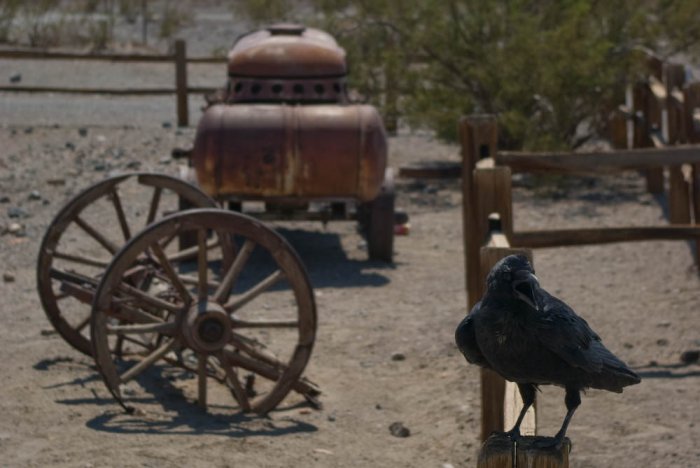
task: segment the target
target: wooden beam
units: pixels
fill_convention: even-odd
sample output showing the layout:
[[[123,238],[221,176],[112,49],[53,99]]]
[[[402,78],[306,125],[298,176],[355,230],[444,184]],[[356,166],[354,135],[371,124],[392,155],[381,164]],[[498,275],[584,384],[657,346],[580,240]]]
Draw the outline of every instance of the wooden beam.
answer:
[[[691,181],[692,203],[693,221],[696,225],[700,225],[700,164],[691,165]],[[700,265],[700,237],[696,242],[696,261],[697,265]]]
[[[700,143],[700,82],[685,85],[683,90],[684,96],[684,115],[686,139],[689,143]]]
[[[518,441],[517,446],[505,436],[501,434],[495,434],[487,439],[480,450],[476,468],[510,468],[514,467],[541,468],[569,468],[569,454],[571,450],[571,444],[569,439],[565,438],[564,442],[560,448],[554,448],[540,449],[533,447],[533,442],[538,439],[534,437],[523,437]]]
[[[136,96],[141,95],[170,95],[175,94],[177,90],[174,88],[80,88],[55,87],[31,86],[0,86],[0,92],[35,93],[81,94],[100,94],[125,96],[132,95]],[[187,87],[187,93],[192,94],[209,94],[214,92],[218,89],[214,87]]]
[[[488,217],[493,213],[498,213],[500,220],[501,228],[506,237],[510,236],[513,230],[512,213],[512,203],[511,172],[509,168],[504,166],[487,169],[483,169],[479,168],[474,171],[474,182],[476,193],[478,197],[477,222],[476,226],[481,242],[485,241],[489,231]]]
[[[530,231],[517,231],[512,233],[511,242],[513,246],[533,248],[540,248],[624,242],[655,240],[681,240],[700,239],[700,226],[692,225],[675,225],[671,226],[633,227],[595,228]]]
[[[118,95],[171,95],[175,93],[175,88],[88,88],[90,87],[82,88],[50,87],[46,86],[0,86],[0,92],[42,93],[80,94],[95,94]]]
[[[478,231],[478,199],[476,193],[473,173],[478,160],[484,158],[491,157],[497,152],[497,125],[495,117],[490,115],[474,115],[461,118],[458,127],[461,146],[462,162],[462,202],[463,214],[462,218],[463,229],[467,299],[467,311],[471,309],[480,296],[479,273],[479,250],[484,241],[484,234]]]
[[[657,116],[652,116],[650,106],[651,96],[651,92],[646,84],[642,83],[637,83],[632,90],[632,111],[634,115],[640,117],[633,120],[632,148],[642,148],[653,146],[649,136],[652,126],[651,118]],[[664,191],[663,167],[650,168],[644,169],[644,173],[648,192],[655,194],[662,194]]]
[[[62,52],[54,51],[20,50],[0,50],[0,58],[5,59],[30,59],[53,60],[74,60],[97,61],[128,62],[173,62],[176,57],[172,54],[111,54],[89,53]],[[222,64],[227,63],[227,57],[207,56],[209,57],[191,57],[187,58],[187,63],[196,64]]]
[[[602,152],[577,153],[563,152],[498,152],[495,157],[496,164],[509,166],[513,172],[548,172],[571,173],[612,173],[627,170],[652,169],[662,166],[672,166],[687,163],[700,163],[700,145],[680,145],[666,148],[640,148]]]
[[[690,181],[686,180],[682,166],[669,167],[669,194],[668,198],[669,206],[669,219],[671,224],[689,224],[691,221],[691,188]]]
[[[56,52],[29,50],[0,50],[0,58],[7,59],[30,59],[53,60],[76,60],[126,62],[171,62],[175,59],[173,55],[161,54],[106,54],[84,53]]]

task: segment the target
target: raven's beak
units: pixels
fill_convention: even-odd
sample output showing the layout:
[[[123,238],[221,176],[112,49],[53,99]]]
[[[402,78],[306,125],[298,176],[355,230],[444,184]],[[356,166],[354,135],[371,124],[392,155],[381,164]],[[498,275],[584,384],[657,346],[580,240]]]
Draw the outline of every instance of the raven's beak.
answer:
[[[539,307],[537,303],[536,292],[539,287],[539,283],[537,277],[529,271],[525,270],[522,270],[514,272],[514,278],[512,285],[514,293],[516,297],[529,305],[536,310],[539,311]]]

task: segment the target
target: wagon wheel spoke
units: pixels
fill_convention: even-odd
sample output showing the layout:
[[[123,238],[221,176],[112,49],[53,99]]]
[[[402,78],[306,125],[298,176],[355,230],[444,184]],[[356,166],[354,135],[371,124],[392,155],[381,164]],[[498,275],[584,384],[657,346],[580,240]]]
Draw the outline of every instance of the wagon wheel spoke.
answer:
[[[90,323],[90,317],[89,315],[85,318],[75,326],[75,329],[80,332],[84,330],[86,326]]]
[[[227,349],[222,352],[226,360],[232,365],[245,369],[272,381],[278,381],[282,374],[284,368],[278,368],[270,364],[257,359],[252,358],[244,354]]]
[[[102,269],[106,268],[109,263],[109,261],[94,258],[81,255],[70,254],[62,252],[56,251],[52,253],[54,258],[60,259],[76,263],[88,266],[97,267]]]
[[[152,244],[150,248],[158,260],[159,263],[165,274],[175,288],[178,292],[184,304],[188,306],[191,303],[192,299],[185,285],[167,258],[160,245],[157,243]]]
[[[119,299],[115,299],[111,302],[114,309],[109,312],[110,317],[130,323],[151,324],[159,324],[164,322],[162,318],[145,311],[121,303]]]
[[[168,255],[168,260],[172,262],[185,261],[193,258],[199,254],[200,249],[199,244],[191,247],[187,248],[173,254]],[[222,245],[217,237],[206,242],[206,250],[211,250]]]
[[[244,267],[252,252],[255,247],[255,242],[247,238],[237,255],[233,263],[222,279],[221,282],[213,296],[213,300],[220,303],[225,301],[224,300],[229,296],[234,284]]]
[[[86,221],[79,216],[75,217],[75,223],[85,232],[91,237],[95,240],[113,255],[117,252],[118,248],[113,242],[109,240],[102,234]]]
[[[177,305],[152,295],[144,291],[122,282],[117,287],[120,293],[121,293],[137,303],[143,303],[160,310],[166,310],[175,313],[181,312],[183,310],[183,306]]]
[[[199,282],[198,277],[184,274],[178,274],[179,279],[186,285],[191,285],[198,286]],[[207,282],[207,286],[210,288],[215,289],[219,287],[220,283],[216,281],[209,279]]]
[[[208,294],[208,284],[207,280],[208,276],[207,251],[207,237],[206,230],[202,229],[197,230],[198,253],[197,258],[198,292],[198,301],[206,301]]]
[[[219,359],[226,374],[226,383],[229,387],[234,397],[239,404],[243,412],[247,412],[251,411],[251,405],[247,393],[241,384],[237,374],[226,354],[223,352],[219,354]]]
[[[230,318],[234,329],[237,328],[296,328],[300,325],[298,320],[247,320],[236,318],[235,316]]]
[[[135,334],[156,333],[164,335],[172,335],[177,328],[175,322],[166,322],[164,323],[132,324],[122,325],[107,325],[106,329],[107,335],[124,335]]]
[[[123,208],[119,195],[116,189],[113,189],[109,195],[115,210],[124,239],[124,241],[128,241],[131,237],[131,233]]]
[[[145,351],[149,351],[154,349],[153,343],[148,343],[142,340],[136,339],[143,336],[143,335],[132,336],[128,335],[117,335],[117,344],[114,351],[117,356],[122,359],[124,358],[122,347],[124,343],[129,343],[137,345]],[[133,355],[136,356],[143,356],[143,352],[130,352],[129,356]]]
[[[159,244],[162,249],[163,250],[167,249],[172,242],[178,237],[177,235],[177,231],[174,231],[173,233],[164,239],[158,241]]]
[[[257,284],[241,295],[231,299],[223,306],[225,310],[230,313],[239,309],[254,299],[274,285],[284,277],[284,273],[279,269],[268,276]]]
[[[120,375],[120,379],[121,383],[125,383],[137,376],[164,356],[174,348],[177,342],[174,338],[163,344],[153,352],[146,356],[139,362]]]
[[[154,189],[149,208],[147,219],[144,228],[151,224],[154,220],[156,216],[158,207],[160,200],[162,191],[162,187],[157,186]]]
[[[234,347],[243,351],[252,358],[261,361],[274,367],[282,369],[286,367],[286,364],[281,361],[275,354],[270,351],[261,343],[256,340],[247,337],[233,331],[232,336],[231,343]]]

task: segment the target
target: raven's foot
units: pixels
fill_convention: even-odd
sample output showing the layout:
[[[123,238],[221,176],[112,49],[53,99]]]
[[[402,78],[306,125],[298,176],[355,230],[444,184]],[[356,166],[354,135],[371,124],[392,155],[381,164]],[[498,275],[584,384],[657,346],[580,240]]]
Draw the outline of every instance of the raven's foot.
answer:
[[[503,434],[511,440],[511,441],[516,442],[521,438],[521,434],[520,433],[519,428],[516,427],[508,431]]]
[[[566,441],[569,448],[569,452],[571,451],[572,447],[570,440],[564,437],[549,437],[539,436],[530,441],[529,447],[542,450],[561,450],[564,443]]]

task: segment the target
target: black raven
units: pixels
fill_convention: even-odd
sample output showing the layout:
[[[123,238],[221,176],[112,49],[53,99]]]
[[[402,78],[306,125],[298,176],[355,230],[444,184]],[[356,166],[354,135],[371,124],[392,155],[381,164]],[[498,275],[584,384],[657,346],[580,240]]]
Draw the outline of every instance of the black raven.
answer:
[[[542,443],[560,446],[574,412],[580,404],[580,391],[587,388],[596,388],[620,393],[625,386],[640,383],[640,378],[602,344],[599,336],[565,303],[542,289],[531,265],[524,255],[511,255],[498,262],[488,274],[486,293],[457,327],[455,335],[456,344],[468,362],[493,370],[504,378],[517,384],[524,403],[523,408],[513,428],[506,434],[514,441],[520,437],[520,425],[528,408],[534,403],[536,387],[542,384],[554,384],[565,388],[567,413],[560,429],[552,441]]]

